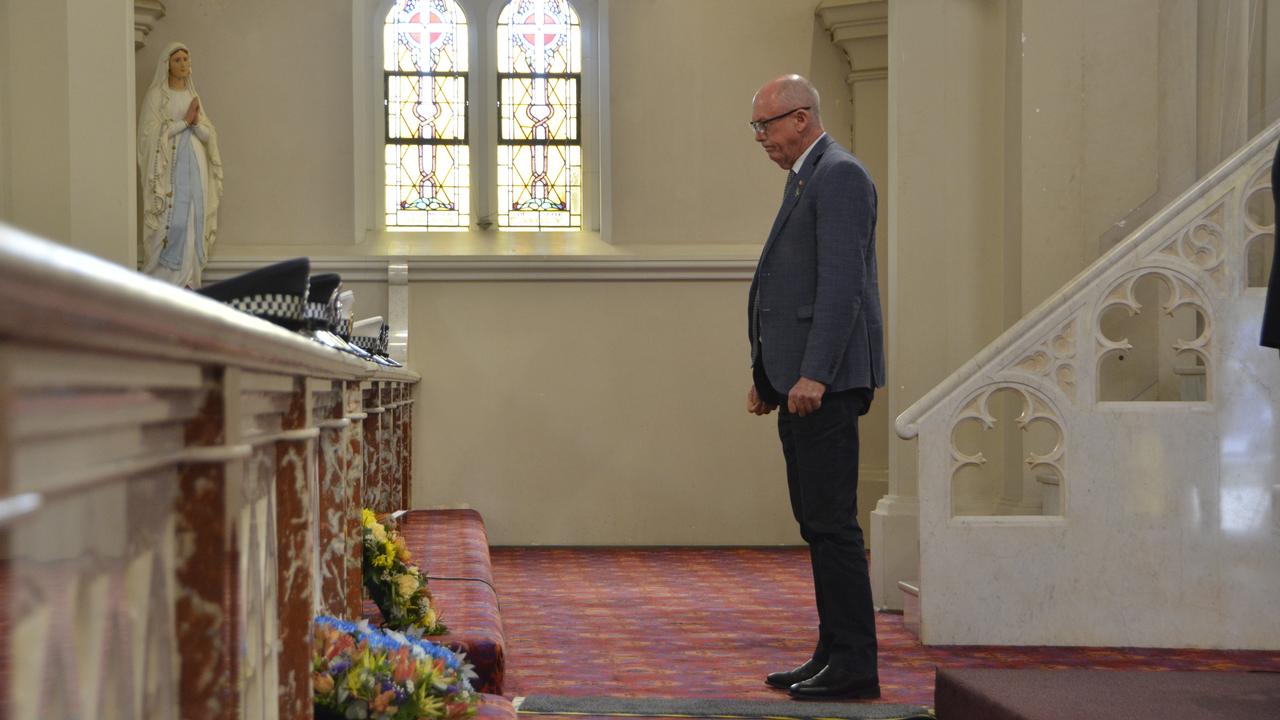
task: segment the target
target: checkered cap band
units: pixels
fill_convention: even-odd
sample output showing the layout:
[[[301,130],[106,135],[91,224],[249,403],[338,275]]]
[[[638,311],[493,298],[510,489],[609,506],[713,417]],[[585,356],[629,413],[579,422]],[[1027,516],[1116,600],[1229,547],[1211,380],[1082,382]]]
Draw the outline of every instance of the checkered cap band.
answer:
[[[307,302],[303,311],[303,318],[308,321],[316,321],[326,324],[331,324],[333,321],[333,310],[330,304],[313,302]]]
[[[351,344],[372,354],[378,353],[378,339],[370,336],[354,336],[350,340]]]
[[[384,355],[387,354],[389,345],[389,327],[385,322],[381,327],[381,328],[378,340],[378,352]]]
[[[302,317],[303,303],[301,297],[274,293],[248,296],[231,300],[227,304],[237,310],[259,317],[271,317],[297,321]]]
[[[344,318],[337,321],[334,332],[341,337],[346,338],[351,338],[351,323],[350,319]]]

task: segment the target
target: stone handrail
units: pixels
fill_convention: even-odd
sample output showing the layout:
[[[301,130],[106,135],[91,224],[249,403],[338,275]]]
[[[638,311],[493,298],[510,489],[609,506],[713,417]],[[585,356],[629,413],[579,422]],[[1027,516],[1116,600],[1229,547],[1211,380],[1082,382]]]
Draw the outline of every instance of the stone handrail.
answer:
[[[986,369],[1000,364],[1000,357],[1018,352],[1020,347],[1034,344],[1031,338],[1038,337],[1056,310],[1080,295],[1109,269],[1138,251],[1150,237],[1159,232],[1203,196],[1206,190],[1221,183],[1246,163],[1276,144],[1280,134],[1280,122],[1265,130],[1118,244],[1100,257],[1059,290],[1031,311],[899,415],[895,422],[895,431],[902,439],[914,439],[918,434],[920,420],[947,398],[956,393],[960,386]]]

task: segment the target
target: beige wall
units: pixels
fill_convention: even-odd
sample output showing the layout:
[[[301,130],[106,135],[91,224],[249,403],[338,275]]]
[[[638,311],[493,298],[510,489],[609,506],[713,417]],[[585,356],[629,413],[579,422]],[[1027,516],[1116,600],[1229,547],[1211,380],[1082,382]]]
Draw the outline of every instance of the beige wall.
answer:
[[[433,504],[470,504],[485,514],[492,543],[583,544],[798,543],[788,506],[774,418],[760,419],[745,413],[746,372],[741,283],[688,282],[474,283],[415,283],[411,290],[411,364],[424,374],[416,408],[415,500]]]
[[[0,218],[7,218],[11,216],[10,203],[11,186],[13,181],[9,157],[12,129],[9,95],[9,89],[11,82],[11,72],[0,71]],[[10,0],[0,0],[0,68],[12,68],[14,63],[10,50],[10,29],[12,25],[9,8]]]
[[[6,98],[0,105],[0,131],[6,136],[0,154],[0,184],[6,187],[0,199],[0,219],[123,265],[133,266],[135,223],[133,76],[133,9],[131,0],[107,0],[87,4],[72,0],[0,0],[0,31],[7,56],[0,69]]]
[[[471,505],[484,514],[490,539],[494,544],[640,544],[792,544],[801,542],[790,512],[774,415],[760,419],[745,412],[745,395],[749,379],[742,327],[744,282],[673,281],[665,282],[449,282],[412,284],[411,364],[423,373],[415,415],[415,505]],[[861,495],[864,517],[877,498]]]
[[[219,217],[218,245],[350,244],[353,211],[352,150],[351,16],[349,3],[300,0],[228,3],[222,0],[187,0],[166,3],[167,12],[137,54],[137,100],[139,104],[151,80],[160,54],[168,43],[179,40],[190,47],[194,80],[218,134],[224,169],[224,190]]]
[[[612,89],[613,241],[618,244],[647,243],[762,243],[775,214],[785,176],[756,146],[748,126],[753,92],[765,81],[786,72],[810,72],[815,0],[629,0],[610,4]],[[823,58],[839,70],[838,55]]]

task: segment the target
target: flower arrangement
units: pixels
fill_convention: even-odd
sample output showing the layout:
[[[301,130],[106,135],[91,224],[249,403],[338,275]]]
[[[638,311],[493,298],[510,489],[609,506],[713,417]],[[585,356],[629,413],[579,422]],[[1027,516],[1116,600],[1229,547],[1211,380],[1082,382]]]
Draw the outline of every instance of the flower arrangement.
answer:
[[[420,575],[418,568],[410,563],[411,557],[402,536],[395,529],[389,530],[378,521],[374,512],[366,508],[362,512],[363,538],[363,584],[381,612],[384,627],[417,635],[437,635],[447,632],[447,627],[440,620],[425,578]]]
[[[354,623],[322,616],[316,618],[312,670],[315,718],[363,718],[369,720],[462,720],[475,714],[480,696],[472,689],[471,680],[477,676],[462,655],[438,644],[392,631],[373,628],[365,621]]]

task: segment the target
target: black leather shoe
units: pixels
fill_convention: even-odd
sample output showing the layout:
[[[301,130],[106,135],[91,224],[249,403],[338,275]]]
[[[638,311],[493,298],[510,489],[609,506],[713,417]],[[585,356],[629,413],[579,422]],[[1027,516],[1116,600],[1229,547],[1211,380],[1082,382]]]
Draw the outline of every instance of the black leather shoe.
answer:
[[[830,665],[811,678],[794,684],[788,689],[791,696],[798,699],[828,699],[835,698],[858,699],[878,699],[881,695],[877,676],[858,676],[851,671],[837,666]]]
[[[789,671],[770,673],[765,680],[766,684],[772,687],[780,689],[788,689],[795,684],[809,679],[820,673],[826,667],[826,663],[812,658],[800,666]]]

